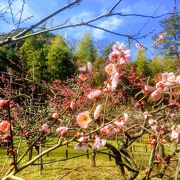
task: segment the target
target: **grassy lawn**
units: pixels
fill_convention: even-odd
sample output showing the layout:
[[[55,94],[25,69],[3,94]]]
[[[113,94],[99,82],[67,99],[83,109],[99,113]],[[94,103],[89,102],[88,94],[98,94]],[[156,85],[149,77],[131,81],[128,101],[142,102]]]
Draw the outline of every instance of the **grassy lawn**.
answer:
[[[112,158],[110,162],[109,156],[102,154],[97,154],[96,159],[96,167],[91,167],[91,154],[89,154],[89,160],[87,155],[65,161],[61,161],[44,165],[41,176],[39,173],[39,166],[35,165],[30,166],[19,173],[18,176],[23,178],[26,180],[36,179],[41,180],[53,180],[62,179],[69,180],[73,179],[78,180],[85,179],[89,180],[104,179],[104,180],[113,179],[117,180],[120,179],[124,179]],[[145,174],[145,166],[147,168],[149,155],[151,151],[151,146],[149,145],[143,144],[139,142],[135,142],[131,147],[133,151],[133,155],[136,163],[137,164],[137,168],[141,170],[141,174],[135,179],[141,179]],[[43,156],[43,162],[48,162],[46,161],[65,159],[66,157],[66,152],[68,148],[68,157],[70,158],[77,155],[86,154],[86,151],[78,151],[74,150],[73,145],[69,145],[68,147],[64,146],[57,149],[49,153],[49,156]],[[1,169],[6,158],[6,149],[0,148],[0,169]],[[5,169],[0,175],[0,180],[5,173],[10,167],[9,163],[13,159],[9,158],[5,167]],[[37,155],[35,148],[33,151],[33,157]],[[22,161],[27,163],[28,156]],[[167,144],[166,151],[171,151]],[[109,142],[115,145],[116,143],[114,140]],[[25,148],[21,150],[21,155],[25,150]],[[43,150],[47,149],[47,147],[43,147]],[[90,148],[89,151],[91,153]],[[108,150],[105,151],[108,152]]]
[[[70,159],[72,160],[58,162],[44,165],[44,169],[42,171],[42,175],[39,175],[38,166],[31,166],[27,168],[18,174],[18,176],[23,178],[27,180],[36,179],[41,180],[56,180],[60,178],[67,179],[111,179],[115,178],[116,179],[120,179],[121,176],[119,171],[116,167],[114,160],[110,161],[109,162],[109,157],[106,155],[99,155],[98,153],[96,160],[96,167],[92,167],[91,164],[91,156],[89,156],[89,160],[86,155],[75,159]],[[43,158],[43,162],[48,161],[56,159],[64,159],[66,155],[65,154],[67,148],[66,147],[62,147],[57,149],[49,154],[49,157],[45,156]],[[86,153],[86,151],[77,151],[70,147],[69,146],[68,151],[69,157]],[[6,157],[6,153],[4,149],[1,148],[0,151],[1,156],[0,161],[0,168],[1,168]],[[7,170],[11,166],[7,164],[5,170]],[[2,178],[5,172],[0,174],[0,178]],[[34,155],[38,154],[37,153],[34,149]],[[8,162],[12,161],[9,158]]]

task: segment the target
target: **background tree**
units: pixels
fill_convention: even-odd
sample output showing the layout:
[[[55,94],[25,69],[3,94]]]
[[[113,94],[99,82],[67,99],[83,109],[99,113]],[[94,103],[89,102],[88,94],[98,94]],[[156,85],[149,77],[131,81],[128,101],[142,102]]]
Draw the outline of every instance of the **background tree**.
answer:
[[[75,66],[73,62],[74,60],[74,56],[72,52],[72,51],[68,45],[64,40],[63,37],[58,35],[52,41],[48,49],[47,60],[47,67],[48,77],[50,80],[59,79],[63,80],[66,79],[72,75],[75,71]]]
[[[150,61],[148,65],[148,68],[150,72],[150,75],[153,77],[159,73],[162,72],[163,68],[161,65],[161,59],[163,58],[159,58],[161,57],[157,55],[153,57]]]
[[[146,77],[144,76],[148,75],[147,61],[147,57],[146,59],[144,51],[140,50],[139,50],[137,54],[137,56],[135,60],[134,59],[135,70],[137,74],[143,76],[141,77]]]
[[[88,61],[92,63],[93,62],[94,62],[97,56],[96,50],[93,44],[90,33],[86,33],[83,38],[83,39],[78,42],[77,45],[77,49],[75,55],[76,53],[77,63],[77,64],[82,65],[82,64],[86,64]]]
[[[112,51],[112,45],[115,43],[110,43],[108,44],[104,47],[102,55],[103,57],[108,58],[109,55]]]
[[[46,78],[46,72],[47,74],[46,68],[47,70],[46,63],[47,59],[46,58],[48,51],[47,45],[52,37],[52,35],[47,33],[46,34],[42,34],[38,36],[35,36],[31,37],[24,42],[20,49],[20,57],[24,68],[25,74],[27,73],[28,78],[35,80],[44,79]]]
[[[166,32],[167,34],[167,35],[163,43],[162,44],[161,48],[165,51],[165,55],[166,54],[177,57],[178,53],[178,47],[180,44],[180,15],[177,13],[175,13],[169,17],[164,19],[165,20],[160,21],[161,26],[163,27],[163,31],[161,32]]]
[[[104,71],[106,59],[105,57],[99,57],[101,56],[97,57],[94,63],[93,62],[94,74],[94,85],[97,86],[101,85],[105,80],[106,76],[105,72]]]
[[[22,72],[21,71],[21,67],[18,56],[18,51],[17,47],[14,47],[14,45],[9,45],[11,44],[7,45],[2,47],[0,47],[0,71],[2,72],[6,72],[7,69],[10,68],[14,71],[16,71],[18,73]]]

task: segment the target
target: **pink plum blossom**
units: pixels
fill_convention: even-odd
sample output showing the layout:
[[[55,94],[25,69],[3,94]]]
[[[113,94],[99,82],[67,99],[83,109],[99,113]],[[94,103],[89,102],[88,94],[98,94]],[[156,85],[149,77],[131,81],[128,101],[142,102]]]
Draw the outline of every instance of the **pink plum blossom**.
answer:
[[[88,144],[86,143],[77,143],[74,147],[75,150],[86,150],[88,148]]]
[[[113,51],[124,51],[126,49],[126,45],[124,43],[116,42],[113,46],[113,48],[112,46]]]
[[[53,113],[51,117],[55,120],[56,120],[60,117],[59,113],[55,113],[57,112]]]
[[[148,120],[148,124],[152,126],[152,125],[157,124],[157,121],[151,118],[151,119]]]
[[[105,68],[105,72],[110,76],[114,75],[117,71],[115,64],[109,63],[111,64],[108,64]]]
[[[156,40],[154,42],[155,47],[156,46],[162,42],[167,35],[167,33],[165,32],[161,34],[160,34]]]
[[[104,139],[99,139],[101,138],[97,136],[94,141],[93,146],[92,144],[92,149],[96,149],[101,147],[105,145],[106,144],[106,140]]]
[[[115,130],[115,125],[111,124],[104,126],[100,131],[101,135],[103,135],[109,137],[113,137],[111,136],[115,135],[116,131]]]
[[[155,132],[159,131],[158,122],[155,120],[151,118],[151,119],[148,120],[149,125],[150,125],[152,130],[157,131]]]
[[[144,88],[144,93],[149,94],[153,92],[154,91],[154,87],[147,85],[145,85]]]
[[[80,73],[79,78],[81,81],[86,81],[87,80],[87,76],[83,74],[81,74]]]
[[[157,142],[157,140],[155,138],[151,138],[149,141],[149,142],[153,147]]]
[[[171,130],[172,129],[170,137],[171,137],[171,141],[174,141],[178,143],[180,139],[180,135],[179,137],[180,131],[180,125],[176,125],[172,126]]]
[[[77,140],[82,143],[86,143],[90,140],[89,137],[90,136],[85,136],[81,137]]]
[[[145,119],[148,119],[146,118],[153,116],[147,111],[146,110],[143,114]]]
[[[89,111],[84,111],[86,112],[82,112],[77,116],[76,121],[79,126],[84,129],[87,129],[89,124],[92,120],[89,114]]]
[[[141,109],[141,104],[138,102],[137,101],[134,105],[134,108],[137,109]]]
[[[162,32],[159,36],[159,39],[164,39],[167,35],[167,33],[165,31],[163,34]]]
[[[78,70],[82,72],[85,72],[86,70],[86,66],[82,67],[81,66]]]
[[[94,119],[96,120],[100,117],[100,113],[101,113],[103,108],[102,105],[98,105],[95,110],[94,113]]]
[[[4,120],[0,122],[0,131],[2,132],[6,132],[10,130],[10,125],[9,121],[5,120]]]
[[[92,71],[93,67],[91,63],[92,62],[87,62],[87,69],[90,73]]]
[[[113,51],[111,54],[110,52],[109,59],[111,62],[115,62],[117,65],[121,67],[126,64],[130,57],[130,50],[126,50],[126,46],[122,43],[121,44],[118,42],[116,42],[113,46]]]
[[[77,132],[76,135],[77,139],[78,138],[84,135],[84,133],[82,132]]]
[[[110,91],[115,91],[116,90],[119,83],[119,78],[120,76],[118,72],[115,73],[115,74],[111,76],[110,81],[107,85],[107,89]]]
[[[157,89],[151,93],[150,98],[152,101],[159,101],[157,100],[161,99],[162,95],[162,90],[158,89]]]
[[[173,72],[170,72],[168,75],[167,79],[167,83],[171,86],[176,84],[176,77]]]
[[[119,52],[118,51],[114,51],[110,53],[108,57],[110,62],[116,62],[119,55]]]
[[[129,59],[131,55],[131,51],[130,50],[126,50],[121,53],[121,58],[125,60],[126,63]]]
[[[43,124],[42,127],[41,131],[45,133],[49,133],[50,131],[50,130],[47,124]]]
[[[111,80],[111,91],[112,91],[116,90],[119,83],[119,76],[120,78],[119,73],[116,72],[111,78],[112,82]]]
[[[124,126],[125,122],[123,121],[115,121],[114,123],[116,126],[115,125],[116,131],[118,127],[119,131],[118,131],[119,133],[121,129],[122,130]]]
[[[126,113],[124,113],[123,116],[123,120],[125,123],[129,121],[129,115]]]
[[[176,83],[180,85],[180,76],[179,74],[176,78]]]
[[[179,83],[178,76],[176,77],[173,72],[167,73],[169,72],[166,72],[162,74],[162,80],[156,83],[156,87],[157,89],[161,89],[163,91],[168,91],[170,87],[175,86],[173,85],[178,85]]]
[[[100,90],[96,90],[91,92],[87,95],[87,98],[91,100],[93,99],[97,99],[100,95],[102,91]]]
[[[0,109],[7,109],[8,105],[8,101],[3,99],[0,99]]]
[[[60,136],[65,136],[63,135],[67,134],[68,130],[68,128],[63,126],[58,128],[57,127],[56,131],[59,137]]]

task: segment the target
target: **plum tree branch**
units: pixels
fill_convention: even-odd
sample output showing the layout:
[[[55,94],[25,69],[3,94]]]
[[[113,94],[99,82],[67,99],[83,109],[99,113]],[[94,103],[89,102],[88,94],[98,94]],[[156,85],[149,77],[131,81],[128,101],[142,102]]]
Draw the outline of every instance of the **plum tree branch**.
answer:
[[[76,0],[72,2],[67,4],[67,5],[64,6],[60,8],[54,12],[44,18],[35,24],[31,26],[31,27],[27,29],[15,36],[15,38],[17,38],[24,35],[28,32],[29,32],[35,28],[42,24],[51,18],[63,11],[79,3],[80,3],[81,0]]]

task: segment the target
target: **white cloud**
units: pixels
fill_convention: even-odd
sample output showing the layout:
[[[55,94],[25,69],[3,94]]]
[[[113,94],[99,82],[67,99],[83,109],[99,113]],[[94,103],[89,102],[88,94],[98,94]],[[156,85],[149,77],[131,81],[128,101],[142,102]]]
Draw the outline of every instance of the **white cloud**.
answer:
[[[123,21],[123,20],[117,17],[113,16],[114,17],[110,17],[106,19],[97,25],[99,27],[101,27],[107,29],[111,31],[117,30],[121,25],[122,27]],[[105,31],[98,29],[93,29],[92,32],[93,37],[96,39],[103,39],[105,35]]]
[[[80,13],[73,16],[72,16],[70,20],[72,21],[70,22],[76,23],[77,22],[86,21],[93,17],[93,13],[92,13],[88,11],[84,11]]]
[[[104,38],[105,36],[105,31],[102,31],[102,30],[89,27],[85,26],[82,26],[80,27],[68,29],[66,30],[66,34],[67,36],[71,36],[76,39],[80,39],[83,38],[83,37],[86,32],[90,32],[92,35],[92,36],[95,40],[99,40]],[[100,27],[113,31],[117,30],[121,25],[122,27],[123,21],[123,20],[119,18],[114,16],[115,17],[110,17],[103,20],[98,24],[95,25],[99,27]],[[84,14],[85,15],[89,15],[84,13],[83,13],[80,15]],[[84,17],[86,16],[82,16],[80,17]]]
[[[84,26],[80,26],[82,27],[76,27],[68,29],[65,30],[67,38],[68,36],[73,37],[73,38],[78,40],[82,38],[83,38],[84,34],[87,32],[91,32],[90,28],[91,30],[91,28]],[[70,22],[72,22],[74,24],[79,23],[83,21],[87,21],[91,19],[93,16],[93,14],[92,13],[87,11],[84,11],[71,17]]]
[[[67,35],[69,35],[78,40],[84,38],[82,37],[86,34],[84,33],[90,32],[90,29],[88,27],[82,26],[83,27],[78,27],[65,30],[67,31]]]

